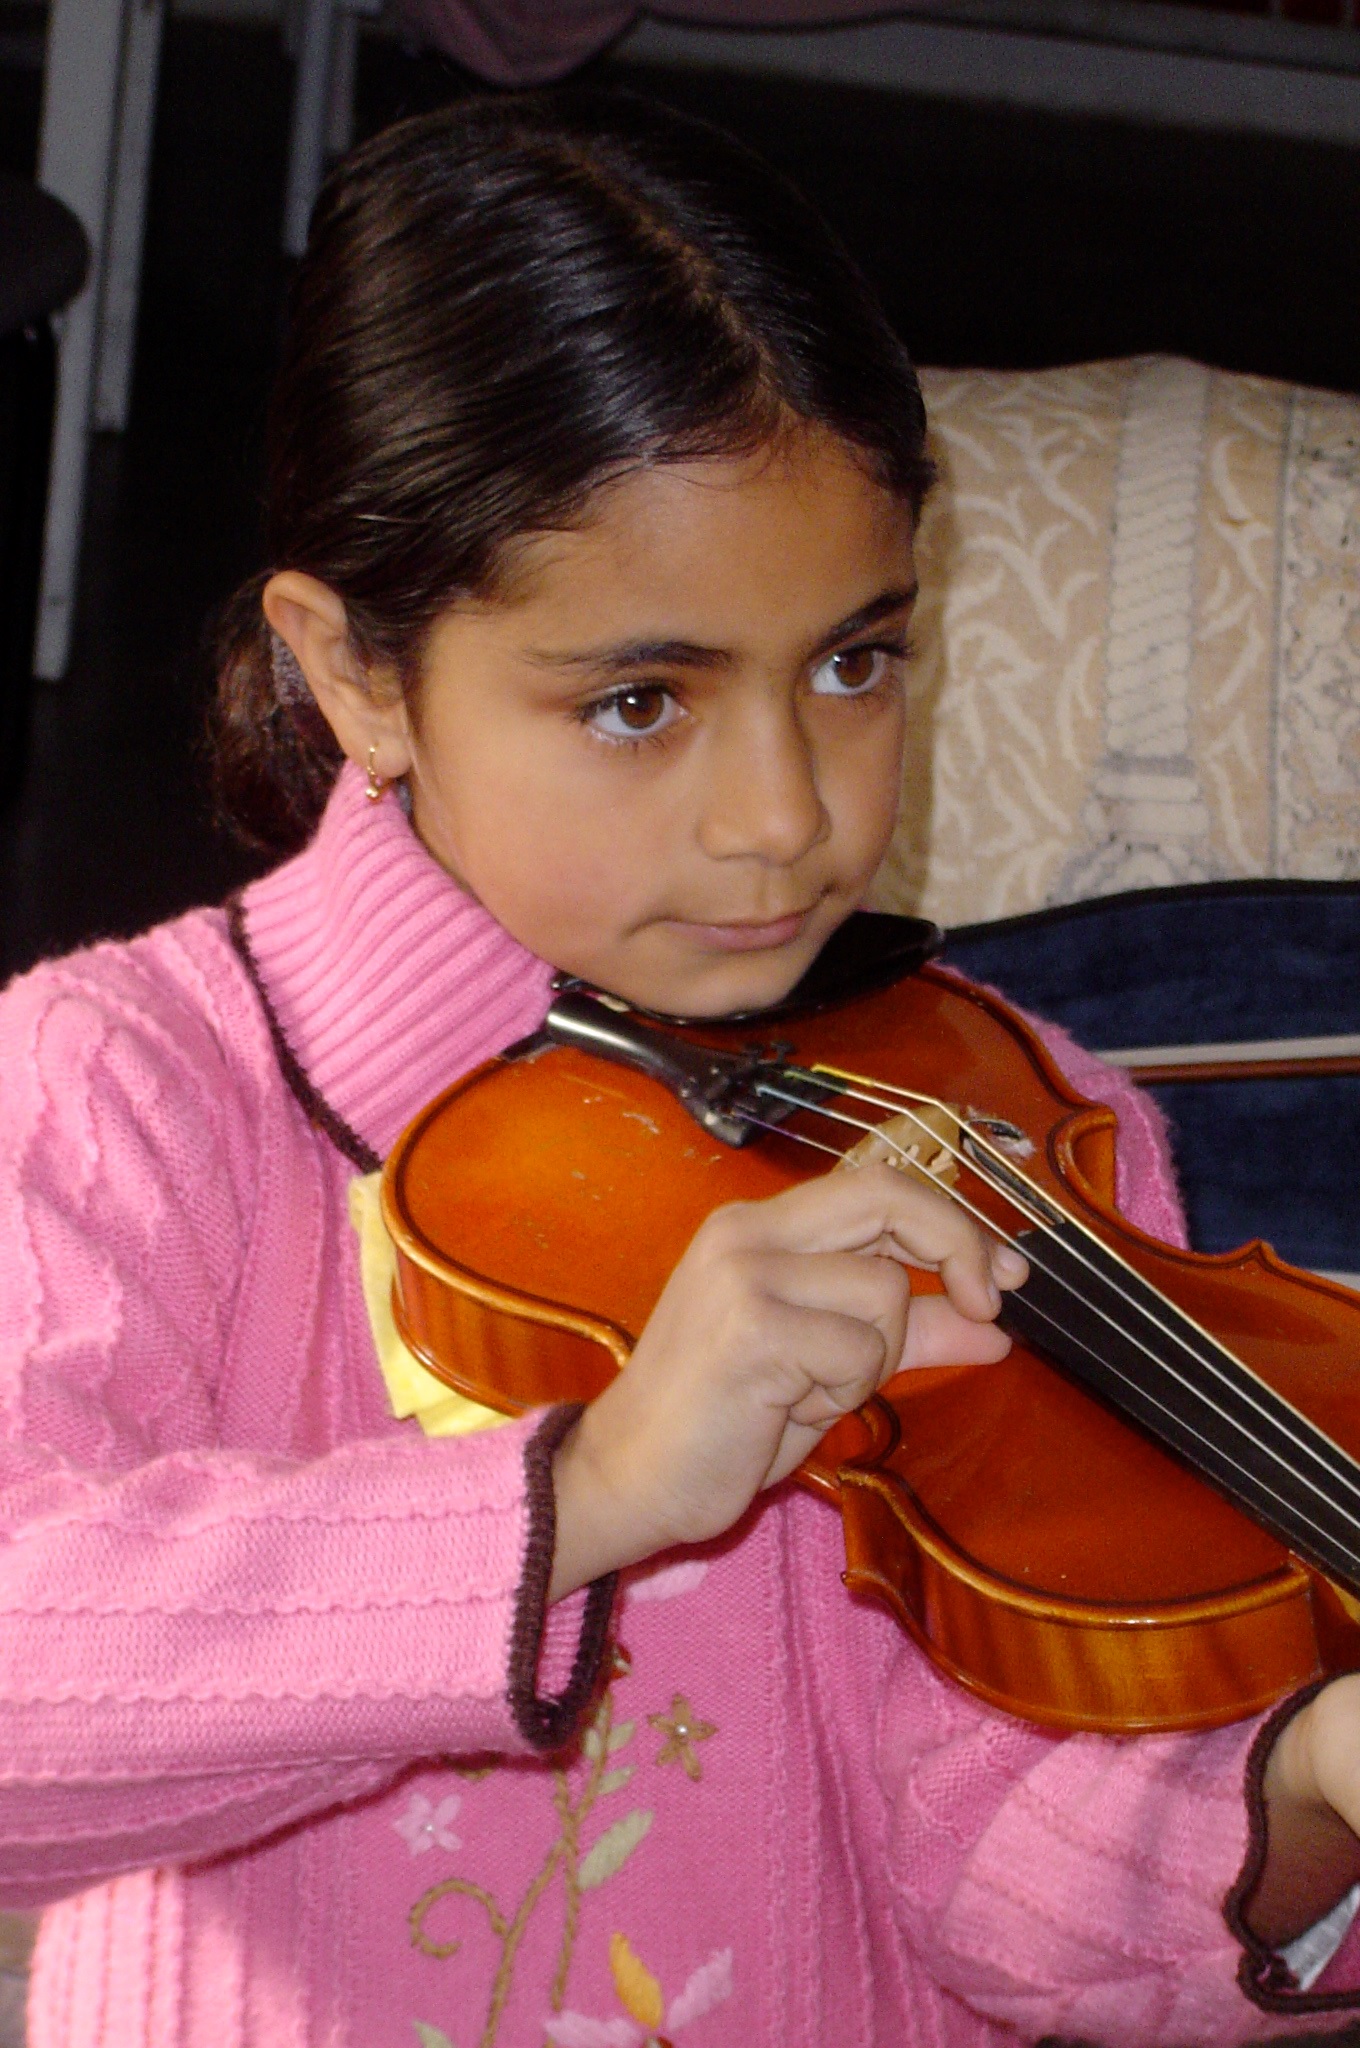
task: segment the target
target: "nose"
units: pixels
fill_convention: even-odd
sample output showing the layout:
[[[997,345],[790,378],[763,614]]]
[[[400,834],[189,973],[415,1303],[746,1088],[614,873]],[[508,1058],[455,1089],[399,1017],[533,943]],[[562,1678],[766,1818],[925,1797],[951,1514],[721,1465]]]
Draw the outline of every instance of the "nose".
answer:
[[[766,704],[738,709],[719,727],[703,761],[699,843],[710,859],[753,859],[772,866],[792,866],[826,835],[830,821],[819,791],[815,755],[792,704]]]

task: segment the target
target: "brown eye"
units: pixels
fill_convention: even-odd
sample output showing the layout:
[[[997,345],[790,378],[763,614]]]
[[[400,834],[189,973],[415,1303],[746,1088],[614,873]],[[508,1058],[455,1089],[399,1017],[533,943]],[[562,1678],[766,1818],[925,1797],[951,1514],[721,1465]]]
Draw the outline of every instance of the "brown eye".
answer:
[[[811,688],[818,694],[855,696],[870,692],[885,680],[892,657],[890,651],[880,646],[854,647],[834,654],[821,661],[811,676]]]
[[[835,664],[840,681],[848,688],[857,688],[872,680],[875,668],[875,650],[861,648],[848,651],[835,657]]]
[[[665,730],[679,714],[679,707],[669,690],[660,684],[647,685],[643,684],[619,690],[587,707],[583,717],[596,733],[606,738],[620,740],[635,737],[647,737]]]
[[[630,731],[641,732],[650,730],[661,718],[668,700],[664,691],[654,686],[634,689],[624,692],[613,700],[620,722]]]

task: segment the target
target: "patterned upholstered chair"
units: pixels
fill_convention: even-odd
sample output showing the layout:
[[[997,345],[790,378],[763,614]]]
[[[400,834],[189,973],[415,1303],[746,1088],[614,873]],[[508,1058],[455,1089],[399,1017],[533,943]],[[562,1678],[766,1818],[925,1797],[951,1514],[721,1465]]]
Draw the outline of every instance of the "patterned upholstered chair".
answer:
[[[919,546],[923,586],[902,821],[876,891],[881,908],[922,911],[951,928],[951,957],[1101,1047],[1355,1035],[1360,1050],[1360,400],[1202,368],[1175,358],[1146,358],[1028,373],[929,371],[923,375],[941,481],[925,512]],[[1173,1123],[1196,1243],[1219,1250],[1261,1233],[1299,1262],[1360,1275],[1360,1076],[1320,1081],[1178,1085],[1160,1091]]]
[[[942,484],[926,508],[920,544],[923,585],[914,730],[902,826],[879,885],[882,907],[921,910],[950,926],[1123,890],[1231,878],[1360,878],[1360,400],[1214,371],[1174,358],[1146,358],[1030,373],[927,371],[923,376]]]

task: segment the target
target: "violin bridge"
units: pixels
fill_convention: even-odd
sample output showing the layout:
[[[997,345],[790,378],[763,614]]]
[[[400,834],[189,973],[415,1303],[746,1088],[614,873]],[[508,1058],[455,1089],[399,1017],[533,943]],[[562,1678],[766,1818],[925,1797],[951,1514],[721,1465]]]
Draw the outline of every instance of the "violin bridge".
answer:
[[[841,1158],[842,1167],[857,1167],[882,1163],[906,1174],[916,1173],[945,1186],[956,1186],[960,1175],[956,1156],[962,1140],[961,1116],[948,1105],[931,1103],[909,1112],[893,1115],[857,1141]]]

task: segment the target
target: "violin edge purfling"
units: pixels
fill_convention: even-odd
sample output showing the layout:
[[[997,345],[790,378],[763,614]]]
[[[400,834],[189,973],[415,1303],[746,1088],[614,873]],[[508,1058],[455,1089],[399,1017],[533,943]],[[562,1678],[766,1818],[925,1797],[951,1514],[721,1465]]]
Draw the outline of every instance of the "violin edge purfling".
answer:
[[[994,1704],[1049,1725],[1117,1730],[1209,1726],[1254,1712],[1321,1672],[1360,1665],[1360,1632],[1341,1592],[1082,1393],[1022,1344],[1002,1366],[903,1377],[890,1384],[891,1433],[874,1421],[882,1399],[832,1432],[799,1478],[843,1506],[849,1584],[882,1600],[942,1668]],[[707,1208],[768,1193],[809,1171],[787,1127],[731,1144],[649,1073],[536,1039],[457,1084],[401,1140],[385,1172],[384,1205],[399,1253],[398,1319],[418,1355],[460,1392],[511,1411],[552,1399],[591,1398],[623,1363],[669,1270]],[[1282,1266],[1261,1246],[1207,1259],[1154,1244],[1113,1210],[1113,1113],[1078,1098],[1027,1025],[990,994],[929,966],[903,983],[805,1020],[780,1018],[778,1046],[757,1042],[752,1022],[675,1027],[686,1073],[716,1072],[720,1115],[785,1045],[800,1076],[828,1064],[863,1069],[877,1050],[895,1089],[911,1065],[929,1066],[922,1093],[1019,1126],[1035,1138],[1034,1187],[1114,1245],[1113,1255],[1202,1325],[1206,1311],[1235,1324],[1220,1333],[1253,1375],[1275,1386],[1286,1367],[1298,1383],[1283,1399],[1321,1389],[1320,1430],[1355,1420],[1344,1458],[1360,1450],[1360,1405],[1340,1383],[1360,1354],[1360,1297]],[[503,1200],[492,1192],[530,1117],[536,1129],[533,1185],[509,1173]],[[462,1187],[449,1201],[448,1241],[432,1252],[434,1196],[441,1177]],[[1047,1468],[1040,1466],[1044,1416],[1057,1436]]]

